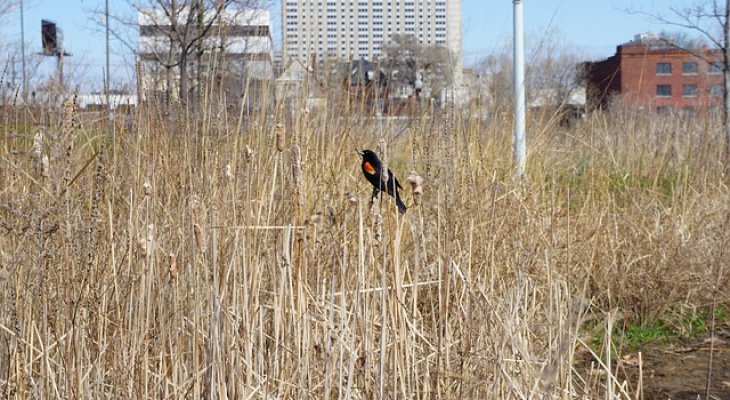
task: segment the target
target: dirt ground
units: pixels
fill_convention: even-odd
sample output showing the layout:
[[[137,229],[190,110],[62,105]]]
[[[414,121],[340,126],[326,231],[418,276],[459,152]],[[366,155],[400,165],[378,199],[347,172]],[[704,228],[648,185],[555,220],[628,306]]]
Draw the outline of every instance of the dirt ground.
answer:
[[[717,332],[713,340],[709,335],[700,338],[650,346],[641,349],[643,390],[643,399],[648,400],[689,400],[706,399],[707,375],[711,344],[714,340],[710,394],[709,399],[730,400],[730,330],[722,330]],[[638,386],[640,372],[638,350],[622,355],[619,366],[619,380],[628,380],[632,396]]]

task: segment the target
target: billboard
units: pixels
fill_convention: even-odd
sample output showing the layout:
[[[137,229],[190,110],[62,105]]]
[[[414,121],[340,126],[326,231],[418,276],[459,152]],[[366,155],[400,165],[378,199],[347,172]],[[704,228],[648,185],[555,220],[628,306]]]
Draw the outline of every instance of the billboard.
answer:
[[[47,20],[41,20],[41,34],[42,38],[43,54],[49,56],[54,56],[58,55],[59,51],[59,33],[55,23],[51,21]]]

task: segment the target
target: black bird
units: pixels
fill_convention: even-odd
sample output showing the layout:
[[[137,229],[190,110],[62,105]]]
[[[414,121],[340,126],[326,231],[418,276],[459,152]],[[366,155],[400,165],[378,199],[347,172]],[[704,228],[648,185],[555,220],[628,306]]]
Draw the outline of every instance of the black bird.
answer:
[[[401,214],[406,213],[406,207],[399,196],[398,189],[403,189],[395,176],[389,168],[387,180],[383,179],[382,174],[382,163],[376,154],[372,151],[367,149],[357,153],[362,157],[362,170],[365,177],[374,187],[372,198],[373,199],[379,195],[380,191],[384,191],[395,198],[398,209]]]

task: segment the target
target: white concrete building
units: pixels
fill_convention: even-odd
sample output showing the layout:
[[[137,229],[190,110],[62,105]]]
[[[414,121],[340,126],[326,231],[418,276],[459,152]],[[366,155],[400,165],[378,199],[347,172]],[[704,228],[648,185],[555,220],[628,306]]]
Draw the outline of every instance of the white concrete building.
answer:
[[[284,59],[297,59],[308,64],[314,55],[319,61],[331,58],[342,60],[361,59],[376,61],[381,53],[382,45],[389,43],[391,36],[395,34],[409,34],[417,38],[422,45],[444,45],[452,51],[454,59],[455,79],[460,80],[462,65],[461,0],[282,0],[282,31]]]
[[[226,9],[212,24],[207,37],[202,43],[204,53],[202,70],[208,72],[215,65],[218,69],[216,74],[219,80],[225,75],[227,80],[234,76],[241,88],[248,80],[259,81],[273,79],[273,44],[270,28],[270,15],[268,9]],[[175,64],[180,55],[174,42],[171,47],[168,33],[171,28],[171,19],[162,9],[143,9],[138,12],[139,34],[139,50],[143,71],[143,86],[145,90],[161,90],[165,83],[165,64]],[[188,56],[188,74],[192,88],[195,84],[197,67],[196,62],[198,46],[194,45]],[[190,18],[186,9],[178,11],[179,29],[189,29],[191,24],[186,25],[186,21],[197,21],[196,17]],[[212,11],[207,11],[203,16],[204,25],[208,25],[215,16]],[[189,36],[195,36],[195,32],[191,31]],[[174,69],[174,73],[179,75],[179,70]],[[176,74],[175,81],[180,76]]]

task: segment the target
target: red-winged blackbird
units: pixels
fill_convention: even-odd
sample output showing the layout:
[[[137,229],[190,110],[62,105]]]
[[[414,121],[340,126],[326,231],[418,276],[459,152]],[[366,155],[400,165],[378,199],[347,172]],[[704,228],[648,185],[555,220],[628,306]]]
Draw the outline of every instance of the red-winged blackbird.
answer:
[[[362,157],[362,170],[365,177],[374,187],[372,197],[373,201],[383,189],[388,194],[395,197],[398,209],[401,214],[406,213],[406,207],[399,196],[398,189],[403,189],[395,176],[389,168],[387,181],[382,178],[382,163],[374,152],[367,149],[357,153]]]

